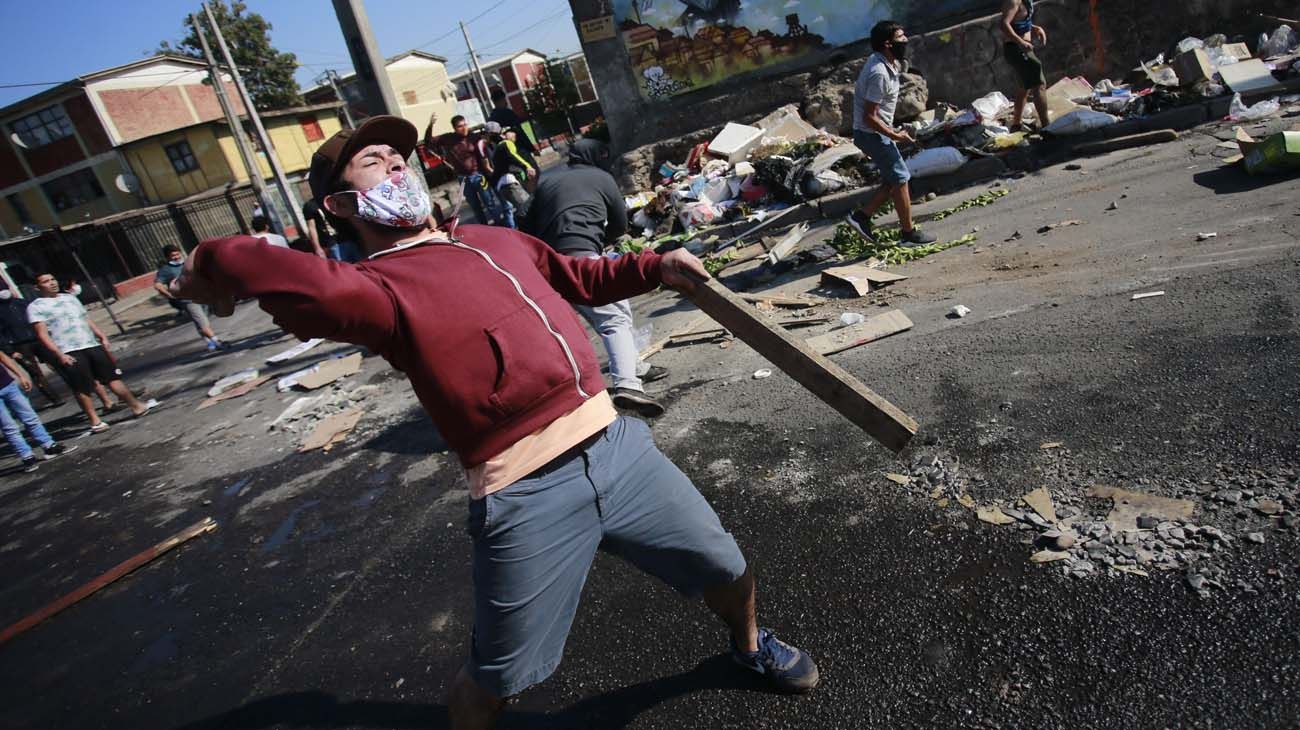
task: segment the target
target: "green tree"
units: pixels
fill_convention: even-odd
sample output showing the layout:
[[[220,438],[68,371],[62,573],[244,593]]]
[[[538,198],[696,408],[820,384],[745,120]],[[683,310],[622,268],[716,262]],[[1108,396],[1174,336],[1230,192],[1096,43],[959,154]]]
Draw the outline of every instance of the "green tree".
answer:
[[[239,0],[212,0],[210,6],[256,108],[263,110],[281,109],[302,104],[298,85],[294,78],[298,63],[294,54],[279,51],[272,46],[269,33],[273,26],[259,14],[247,12],[247,5]],[[203,59],[202,47],[194,29],[194,17],[200,19],[212,51],[219,64],[224,64],[214,35],[208,26],[205,15],[201,9],[184,18],[185,37],[174,45],[167,41],[161,42],[157,52]]]
[[[549,134],[562,133],[571,131],[570,111],[580,103],[580,94],[567,64],[560,58],[547,58],[533,85],[525,91],[525,98],[531,115]]]

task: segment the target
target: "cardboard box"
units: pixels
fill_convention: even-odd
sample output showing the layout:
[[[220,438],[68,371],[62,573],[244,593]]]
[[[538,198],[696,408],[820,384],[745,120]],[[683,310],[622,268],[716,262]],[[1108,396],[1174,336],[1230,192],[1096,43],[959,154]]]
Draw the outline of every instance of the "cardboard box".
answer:
[[[1275,134],[1253,145],[1248,151],[1243,143],[1244,165],[1250,175],[1258,175],[1282,172],[1289,170],[1300,170],[1300,131],[1288,131]]]
[[[1221,51],[1235,58],[1239,61],[1244,61],[1253,57],[1249,49],[1245,43],[1233,43],[1221,45]]]
[[[1253,90],[1271,87],[1277,83],[1268,66],[1258,59],[1252,59],[1233,64],[1224,66],[1219,69],[1219,73],[1227,87],[1234,92],[1243,93]]]
[[[1176,56],[1172,65],[1182,86],[1190,86],[1202,81],[1212,79],[1215,69],[1211,63],[1208,54],[1202,49],[1198,48],[1183,53]]]

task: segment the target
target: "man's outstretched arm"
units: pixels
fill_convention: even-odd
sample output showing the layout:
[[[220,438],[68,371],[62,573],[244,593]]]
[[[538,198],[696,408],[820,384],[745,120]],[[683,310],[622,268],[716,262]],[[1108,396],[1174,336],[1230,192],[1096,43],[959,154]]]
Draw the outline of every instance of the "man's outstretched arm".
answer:
[[[204,242],[189,255],[180,278],[171,284],[172,295],[211,305],[218,317],[231,315],[236,299],[257,298],[261,308],[271,314],[277,325],[303,339],[318,337],[357,344],[378,350],[391,338],[397,323],[396,305],[389,291],[375,279],[352,266],[289,249],[263,245],[257,238],[234,237]]]

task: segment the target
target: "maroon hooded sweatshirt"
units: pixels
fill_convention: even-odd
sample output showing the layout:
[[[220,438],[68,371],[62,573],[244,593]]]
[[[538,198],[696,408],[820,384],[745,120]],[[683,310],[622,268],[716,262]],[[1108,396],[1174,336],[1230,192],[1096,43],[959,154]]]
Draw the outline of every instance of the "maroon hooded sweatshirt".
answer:
[[[596,356],[571,304],[600,306],[653,290],[660,285],[660,256],[649,252],[617,259],[565,257],[531,236],[499,227],[468,225],[457,230],[457,237],[397,247],[356,265],[326,260],[311,254],[271,246],[256,238],[241,236],[205,241],[196,252],[197,268],[239,298],[255,297],[280,327],[302,339],[317,337],[358,344],[373,350],[406,375],[422,405],[466,468],[480,464],[575,408],[605,388]]]

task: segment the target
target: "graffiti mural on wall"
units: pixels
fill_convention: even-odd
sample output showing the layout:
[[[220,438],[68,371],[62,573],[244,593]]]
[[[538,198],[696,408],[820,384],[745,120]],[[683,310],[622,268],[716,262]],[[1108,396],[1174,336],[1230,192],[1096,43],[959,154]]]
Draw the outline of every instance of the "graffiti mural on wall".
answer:
[[[882,19],[897,18],[909,23],[931,21],[988,6],[991,0],[895,0],[848,2],[841,0],[613,0],[614,16],[645,98],[662,99],[711,85],[737,74],[796,59],[814,51],[852,43],[867,36],[872,25]]]

